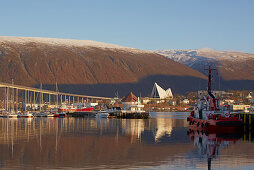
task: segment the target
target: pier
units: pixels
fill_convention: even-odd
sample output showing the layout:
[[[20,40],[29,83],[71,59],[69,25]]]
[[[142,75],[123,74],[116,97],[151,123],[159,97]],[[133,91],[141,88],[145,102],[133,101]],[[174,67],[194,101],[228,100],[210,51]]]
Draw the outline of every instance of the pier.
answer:
[[[240,119],[242,120],[244,124],[243,131],[243,140],[245,141],[254,142],[254,112],[244,113],[246,112],[238,112],[234,113],[231,113],[235,115]]]

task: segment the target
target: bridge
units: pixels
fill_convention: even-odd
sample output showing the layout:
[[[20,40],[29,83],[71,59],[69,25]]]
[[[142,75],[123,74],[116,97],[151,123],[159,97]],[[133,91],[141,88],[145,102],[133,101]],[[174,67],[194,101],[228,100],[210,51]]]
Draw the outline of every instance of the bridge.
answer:
[[[43,101],[47,101],[50,106],[53,100],[58,106],[60,100],[61,105],[64,101],[64,103],[71,103],[78,102],[76,103],[83,102],[81,103],[97,100],[111,100],[112,98],[107,97],[103,97],[84,95],[76,94],[60,92],[58,91],[53,91],[47,90],[40,88],[41,89],[36,88],[19,85],[14,85],[14,83],[10,84],[8,83],[0,82],[0,88],[4,88],[4,109],[7,110],[11,107],[14,109],[14,103],[18,104],[19,102],[19,96],[22,96],[23,100],[22,102],[36,105],[36,95],[38,98],[38,94],[39,96],[40,104],[45,102]],[[13,106],[10,106],[9,103],[10,99],[13,104]]]

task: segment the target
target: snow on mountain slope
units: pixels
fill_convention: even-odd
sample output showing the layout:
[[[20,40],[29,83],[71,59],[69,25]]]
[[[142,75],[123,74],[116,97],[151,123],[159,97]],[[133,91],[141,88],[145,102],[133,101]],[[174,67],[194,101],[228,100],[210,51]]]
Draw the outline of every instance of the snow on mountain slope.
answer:
[[[202,73],[206,73],[204,69],[208,67],[209,65],[215,68],[217,68],[220,75],[223,79],[228,80],[254,80],[254,54],[245,53],[241,52],[227,51],[218,51],[211,49],[204,48],[206,49],[190,50],[157,50],[156,52],[168,58],[178,62],[198,71]]]
[[[70,92],[77,93],[81,93],[89,95],[108,96],[114,95],[117,90],[121,96],[130,91],[145,94],[150,94],[154,82],[158,82],[162,86],[169,87],[176,92],[183,93],[189,90],[197,89],[195,81],[197,82],[206,79],[203,74],[184,65],[168,59],[152,51],[148,51],[135,49],[104,43],[85,40],[69,40],[45,38],[13,37],[0,37],[0,81],[10,83],[12,78],[16,84],[34,86],[41,84],[48,85],[54,89],[54,85],[57,80],[60,89],[63,88]],[[187,85],[182,82],[190,81],[191,83]]]
[[[229,51],[217,51],[212,49],[204,48],[205,49],[193,50],[158,50],[154,52],[158,52],[156,53],[163,55],[166,57],[178,62],[186,65],[191,66],[197,62],[206,61],[212,61],[231,60],[244,60],[254,58],[254,55],[246,53]]]
[[[0,36],[0,43],[12,43],[23,44],[32,43],[52,45],[56,46],[75,47],[84,47],[88,48],[91,47],[108,49],[112,49],[121,50],[138,53],[142,52],[149,53],[154,53],[153,51],[143,50],[116,45],[107,43],[94,41],[88,40],[83,40],[63,39],[50,38],[32,37],[20,37],[4,36]]]

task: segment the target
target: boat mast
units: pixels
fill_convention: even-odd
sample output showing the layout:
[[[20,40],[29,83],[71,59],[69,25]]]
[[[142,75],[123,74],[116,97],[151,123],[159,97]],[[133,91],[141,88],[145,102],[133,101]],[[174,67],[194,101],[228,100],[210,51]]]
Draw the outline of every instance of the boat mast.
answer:
[[[209,69],[208,74],[209,72],[208,79],[208,93],[214,100],[215,98],[216,97],[212,94],[211,85],[212,87],[211,80],[211,76],[212,78],[211,73],[211,71],[216,69],[211,69],[211,66],[209,66],[209,67],[208,71]]]

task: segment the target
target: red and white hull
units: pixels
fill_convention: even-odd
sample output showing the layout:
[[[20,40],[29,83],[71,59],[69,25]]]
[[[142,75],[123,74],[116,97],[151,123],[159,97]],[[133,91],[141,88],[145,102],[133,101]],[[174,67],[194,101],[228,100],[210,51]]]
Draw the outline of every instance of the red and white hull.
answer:
[[[242,121],[236,117],[234,117],[224,118],[224,117],[216,119],[210,119],[206,120],[194,118],[190,116],[188,119],[190,125],[190,129],[195,130],[204,130],[210,133],[218,133],[216,132],[225,133],[231,133],[242,129],[243,125]]]
[[[70,108],[71,109],[67,108],[60,108],[59,107],[58,112],[62,112],[60,113],[65,112],[89,112],[93,111],[93,107],[89,107],[87,108],[80,108],[82,109]]]

